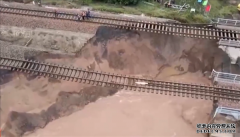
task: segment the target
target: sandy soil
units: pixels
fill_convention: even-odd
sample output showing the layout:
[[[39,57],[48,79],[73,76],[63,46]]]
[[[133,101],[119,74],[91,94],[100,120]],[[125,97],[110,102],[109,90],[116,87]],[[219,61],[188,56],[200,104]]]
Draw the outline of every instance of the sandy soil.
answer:
[[[40,28],[55,29],[71,31],[85,33],[94,34],[97,29],[98,26],[100,26],[96,24],[82,23],[70,21],[56,20],[41,18],[35,18],[26,16],[22,16],[5,14],[0,14],[0,19],[1,17],[0,24],[0,25],[13,26],[21,27],[34,28]]]
[[[5,45],[20,45],[40,50],[48,51],[52,51],[61,53],[70,54],[74,54],[75,52],[79,52],[82,48],[87,42],[87,41],[95,35],[91,34],[81,33],[76,33],[68,31],[64,31],[51,29],[39,29],[41,28],[32,29],[20,27],[15,27],[3,26],[4,25],[0,26],[0,44]]]

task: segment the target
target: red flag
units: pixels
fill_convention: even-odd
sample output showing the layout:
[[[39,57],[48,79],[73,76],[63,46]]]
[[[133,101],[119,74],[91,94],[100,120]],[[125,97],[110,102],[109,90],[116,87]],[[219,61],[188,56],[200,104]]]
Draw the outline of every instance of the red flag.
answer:
[[[207,5],[205,9],[205,12],[210,12],[211,9],[211,5]]]

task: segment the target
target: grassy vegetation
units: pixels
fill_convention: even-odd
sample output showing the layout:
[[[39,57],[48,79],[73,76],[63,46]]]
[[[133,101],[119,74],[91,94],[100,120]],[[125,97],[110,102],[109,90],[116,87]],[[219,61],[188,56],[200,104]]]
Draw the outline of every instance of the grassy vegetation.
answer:
[[[181,0],[178,4],[189,3],[192,7],[196,9],[196,13],[190,13],[190,11],[182,12],[178,13],[178,11],[176,10],[165,8],[161,5],[161,7],[159,3],[153,2],[151,3],[155,5],[150,5],[143,2],[139,2],[139,4],[135,6],[123,6],[119,5],[102,3],[96,2],[92,2],[92,0],[74,0],[70,1],[66,0],[43,0],[43,4],[44,3],[55,5],[60,5],[65,6],[69,8],[73,8],[73,7],[77,8],[82,6],[83,5],[88,5],[94,8],[92,9],[95,10],[114,13],[136,14],[137,15],[143,14],[142,13],[148,16],[156,17],[173,19],[186,23],[208,23],[210,18],[222,17],[226,15],[237,13],[237,5],[233,6],[234,5],[228,5],[227,6],[226,1],[218,0],[210,0],[209,2],[211,5],[211,9],[210,13],[206,16],[205,14],[204,16],[204,8],[203,6],[198,4],[196,0],[185,0],[185,2]]]

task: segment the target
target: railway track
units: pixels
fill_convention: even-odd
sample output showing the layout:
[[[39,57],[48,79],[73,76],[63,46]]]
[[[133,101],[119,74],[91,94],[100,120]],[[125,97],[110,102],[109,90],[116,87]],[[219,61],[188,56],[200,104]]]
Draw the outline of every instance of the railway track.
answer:
[[[86,22],[102,24],[119,28],[126,29],[142,31],[155,33],[159,33],[169,35],[173,35],[187,37],[195,38],[210,39],[217,39],[215,40],[225,39],[238,40],[240,39],[239,35],[240,33],[236,31],[216,28],[208,24],[199,25],[183,24],[172,23],[154,22],[141,21],[122,19],[104,17],[96,16],[92,16],[90,19],[86,20],[81,20],[81,22]],[[25,9],[9,7],[0,6],[0,13],[11,14],[23,15],[30,16],[39,17],[55,19],[67,20],[74,21],[78,21],[78,18],[76,14],[70,13],[58,13],[56,17],[55,16],[55,12],[52,11],[36,10]]]
[[[235,102],[240,102],[240,90],[221,87],[205,86],[206,85],[189,84],[173,82],[160,81],[149,79],[139,78],[107,73],[94,71],[88,71],[84,69],[75,68],[71,66],[66,66],[29,60],[14,59],[12,58],[0,57],[0,69],[5,69],[14,71],[18,71],[31,74],[36,75],[54,78],[63,80],[79,82],[100,86],[109,86],[122,89],[127,89],[136,91],[152,93],[159,94],[171,95],[176,96],[188,97],[204,99],[209,100],[215,99],[220,100],[227,100]],[[137,84],[141,82],[146,84]]]

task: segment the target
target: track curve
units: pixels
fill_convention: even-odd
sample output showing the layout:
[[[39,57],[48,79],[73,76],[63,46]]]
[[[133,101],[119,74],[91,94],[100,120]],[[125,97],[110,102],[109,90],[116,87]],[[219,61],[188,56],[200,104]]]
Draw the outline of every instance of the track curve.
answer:
[[[140,21],[123,19],[98,16],[94,16],[87,20],[82,20],[79,22],[85,22],[101,24],[115,27],[125,29],[142,31],[155,33],[159,33],[169,35],[173,35],[187,37],[195,38],[210,39],[214,39],[218,40],[223,39],[240,40],[240,33],[236,31],[216,28],[214,26],[207,24],[184,24],[170,23],[156,22]],[[51,11],[37,10],[24,9],[20,8],[8,7],[0,6],[0,12],[2,13],[9,14],[13,14],[29,16],[48,18],[74,21],[78,21],[78,18],[76,14],[70,13],[58,13],[56,17],[55,16],[55,12]]]
[[[71,66],[65,66],[49,63],[40,62],[31,60],[24,60],[4,57],[0,57],[0,69],[6,69],[14,71],[18,71],[31,74],[50,77],[63,80],[79,82],[100,86],[109,86],[122,89],[127,89],[136,91],[137,90],[141,92],[146,92],[150,93],[161,94],[177,96],[188,97],[204,99],[209,100],[215,99],[220,100],[227,100],[235,102],[240,102],[240,90],[221,87],[192,84],[172,82],[160,81],[156,80],[148,79],[133,77],[107,73],[95,71],[88,71],[84,69],[75,68]],[[139,82],[143,82],[148,84],[136,84]]]

